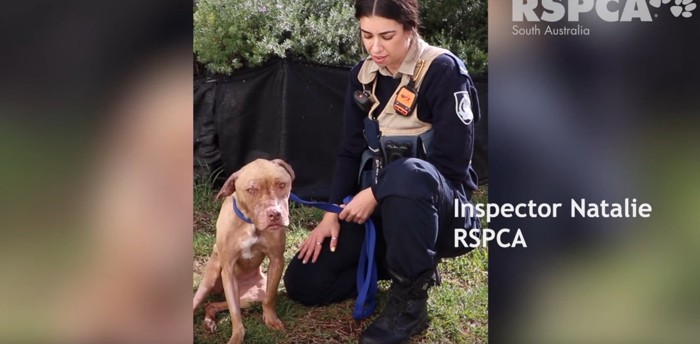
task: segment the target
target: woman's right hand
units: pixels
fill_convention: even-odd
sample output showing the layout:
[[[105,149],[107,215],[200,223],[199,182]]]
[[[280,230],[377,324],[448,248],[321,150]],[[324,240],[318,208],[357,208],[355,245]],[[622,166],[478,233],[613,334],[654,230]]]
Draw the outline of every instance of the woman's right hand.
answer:
[[[340,229],[340,224],[338,218],[338,214],[327,212],[321,221],[312,231],[302,244],[300,250],[298,257],[305,264],[310,260],[315,263],[321,251],[323,240],[328,237],[331,237],[330,244],[330,251],[334,252],[336,248]]]

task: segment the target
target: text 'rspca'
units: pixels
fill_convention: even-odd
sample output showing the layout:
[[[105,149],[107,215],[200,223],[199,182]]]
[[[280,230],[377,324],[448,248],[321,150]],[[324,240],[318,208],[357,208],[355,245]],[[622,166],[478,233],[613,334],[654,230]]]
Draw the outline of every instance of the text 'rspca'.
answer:
[[[512,22],[537,22],[541,21],[550,22],[558,22],[565,18],[570,22],[578,22],[582,13],[594,13],[601,19],[607,22],[630,22],[636,19],[643,22],[652,22],[652,16],[646,0],[567,0],[566,4],[552,0],[513,0],[512,17]],[[542,9],[541,14],[538,15],[537,10],[539,4]]]

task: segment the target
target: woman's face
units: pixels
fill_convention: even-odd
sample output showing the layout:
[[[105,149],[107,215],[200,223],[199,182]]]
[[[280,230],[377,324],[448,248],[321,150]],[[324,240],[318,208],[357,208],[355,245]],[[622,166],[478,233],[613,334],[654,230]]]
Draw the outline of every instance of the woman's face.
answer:
[[[362,40],[365,48],[372,58],[378,65],[387,67],[392,73],[396,73],[408,51],[410,45],[411,31],[405,31],[403,25],[394,20],[376,16],[366,16],[359,19],[360,28]]]

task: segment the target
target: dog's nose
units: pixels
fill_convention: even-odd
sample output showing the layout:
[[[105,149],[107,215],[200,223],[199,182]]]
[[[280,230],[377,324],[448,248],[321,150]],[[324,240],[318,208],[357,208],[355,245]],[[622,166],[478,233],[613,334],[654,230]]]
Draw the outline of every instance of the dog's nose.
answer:
[[[273,209],[269,209],[271,210],[268,210],[268,219],[271,221],[276,221],[280,219],[281,215],[281,213],[277,210]]]

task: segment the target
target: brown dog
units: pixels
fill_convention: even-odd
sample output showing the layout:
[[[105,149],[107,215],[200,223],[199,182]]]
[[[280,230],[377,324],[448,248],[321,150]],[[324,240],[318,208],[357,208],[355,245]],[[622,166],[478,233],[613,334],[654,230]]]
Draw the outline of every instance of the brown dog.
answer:
[[[215,314],[226,309],[230,310],[232,325],[232,336],[228,343],[242,343],[245,331],[242,323],[240,309],[248,306],[252,303],[262,301],[263,319],[268,328],[284,330],[283,324],[277,316],[275,308],[277,291],[284,267],[285,229],[289,224],[288,200],[294,175],[292,168],[282,160],[276,159],[271,161],[259,159],[246,165],[227,179],[216,199],[225,198],[216,224],[216,243],[205,269],[204,276],[193,299],[193,312],[210,292],[219,292],[223,289],[227,301],[208,304],[205,309],[204,325],[211,333],[216,330]],[[269,259],[269,267],[267,276],[261,271],[261,263],[266,255]],[[234,212],[234,202],[243,217]],[[252,223],[245,222],[252,219]]]

